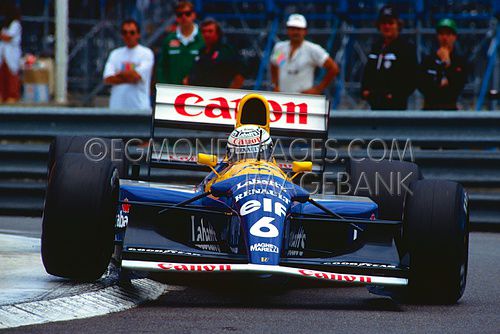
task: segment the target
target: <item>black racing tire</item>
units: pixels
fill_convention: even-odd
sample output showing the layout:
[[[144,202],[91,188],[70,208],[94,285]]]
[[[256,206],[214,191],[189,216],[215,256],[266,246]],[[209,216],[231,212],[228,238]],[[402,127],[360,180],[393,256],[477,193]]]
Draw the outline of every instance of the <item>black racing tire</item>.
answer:
[[[410,184],[414,181],[422,178],[419,167],[415,163],[402,161],[390,161],[386,160],[378,161],[374,161],[366,159],[362,161],[351,160],[347,163],[346,172],[349,178],[347,182],[349,187],[344,194],[355,196],[369,197],[377,204],[379,209],[378,214],[379,219],[400,221],[402,219],[404,199]]]
[[[108,266],[114,247],[114,228],[118,203],[119,179],[117,169],[111,162],[106,160],[95,162],[88,160],[84,154],[66,153],[54,163],[49,179],[44,208],[42,228],[42,258],[46,271],[50,274],[57,276],[80,281],[94,281],[102,276]]]
[[[454,304],[460,299],[464,292],[466,284],[468,264],[469,234],[469,222],[468,199],[467,194],[462,186],[455,182],[439,180],[420,180],[411,184],[405,203],[402,237],[406,255],[409,260],[409,283],[403,296],[404,300],[414,303],[431,304]]]
[[[120,178],[127,178],[129,165],[125,153],[124,154],[125,146],[123,140],[119,139],[113,139],[113,146],[112,143],[112,139],[87,136],[57,136],[51,143],[49,150],[48,167],[48,175],[50,174],[53,164],[65,154],[68,153],[72,153],[85,154],[85,151],[92,142],[105,145],[105,151],[106,153],[102,160],[111,160],[118,170]],[[111,151],[112,147],[115,150],[112,156]],[[98,153],[100,148],[98,146],[95,152]]]

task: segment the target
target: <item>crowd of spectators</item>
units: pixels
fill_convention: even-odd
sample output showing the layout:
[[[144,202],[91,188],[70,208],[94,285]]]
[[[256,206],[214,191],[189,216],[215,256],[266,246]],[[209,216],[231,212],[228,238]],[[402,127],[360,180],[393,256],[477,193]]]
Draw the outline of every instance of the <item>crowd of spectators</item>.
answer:
[[[464,57],[457,53],[454,44],[457,38],[457,27],[454,21],[447,18],[440,21],[436,28],[439,49],[428,55],[418,65],[415,47],[400,35],[404,23],[392,6],[384,6],[380,11],[376,25],[381,37],[373,44],[367,58],[361,84],[361,98],[367,101],[372,110],[405,110],[410,95],[417,89],[424,95],[424,110],[457,110],[457,100],[465,85],[470,68]],[[208,18],[199,25],[195,23],[197,17],[192,2],[180,1],[175,8],[177,28],[164,39],[156,66],[156,83],[193,85],[226,88],[240,88],[244,83],[245,66],[233,47],[223,41],[223,32],[219,22]],[[307,20],[302,14],[291,14],[286,21],[288,40],[277,42],[271,53],[270,65],[271,79],[274,91],[307,94],[322,94],[339,72],[339,67],[324,48],[305,39],[307,32]],[[104,81],[112,86],[110,108],[149,108],[149,84],[153,68],[152,51],[138,44],[140,35],[138,23],[130,19],[122,24],[122,34],[126,47],[118,48],[111,53],[104,72]],[[313,84],[316,68],[324,68],[325,74],[318,84]]]
[[[403,27],[403,22],[393,7],[385,5],[381,10],[376,24],[381,36],[372,46],[370,53],[368,54],[361,85],[362,98],[366,100],[373,110],[406,110],[409,96],[418,88],[424,97],[424,110],[457,110],[457,100],[465,85],[470,70],[465,58],[455,51],[454,44],[457,38],[457,26],[453,20],[446,18],[439,21],[436,30],[439,49],[425,57],[420,65],[418,64],[415,47],[401,37],[400,33]]]

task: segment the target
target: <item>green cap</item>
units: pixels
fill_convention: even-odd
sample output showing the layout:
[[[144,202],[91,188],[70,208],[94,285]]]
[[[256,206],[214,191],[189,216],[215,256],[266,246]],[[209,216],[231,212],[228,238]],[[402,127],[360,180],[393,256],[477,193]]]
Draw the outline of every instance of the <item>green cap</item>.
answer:
[[[439,21],[436,27],[436,30],[439,31],[439,29],[443,28],[447,28],[451,30],[456,34],[457,34],[457,30],[458,30],[456,22],[453,19],[445,18]]]

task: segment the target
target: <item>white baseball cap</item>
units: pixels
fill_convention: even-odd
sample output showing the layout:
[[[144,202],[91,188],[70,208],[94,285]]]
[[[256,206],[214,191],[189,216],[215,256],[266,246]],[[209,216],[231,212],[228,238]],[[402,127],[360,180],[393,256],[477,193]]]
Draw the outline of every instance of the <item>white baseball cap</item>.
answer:
[[[292,27],[306,29],[307,27],[307,22],[304,16],[300,14],[291,14],[288,19],[286,23],[287,28],[288,27]]]

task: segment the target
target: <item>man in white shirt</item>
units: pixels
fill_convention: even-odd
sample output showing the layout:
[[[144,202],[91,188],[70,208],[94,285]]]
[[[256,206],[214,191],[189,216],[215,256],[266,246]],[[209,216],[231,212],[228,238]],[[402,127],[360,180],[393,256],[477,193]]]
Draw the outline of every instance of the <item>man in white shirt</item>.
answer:
[[[280,91],[293,93],[316,94],[321,94],[339,72],[338,66],[328,54],[321,46],[305,40],[307,32],[307,22],[304,16],[299,14],[291,14],[286,23],[289,40],[276,43],[271,55],[271,74],[274,91]],[[326,73],[322,80],[318,85],[314,86],[314,72],[317,67],[322,67],[326,69]]]
[[[151,109],[150,96],[150,87],[154,58],[152,50],[139,44],[140,34],[138,23],[133,20],[127,20],[122,23],[122,36],[126,46],[115,49],[110,54],[106,63],[103,75],[104,83],[112,85],[109,105],[111,109]]]

